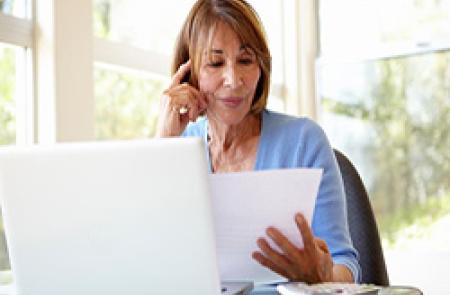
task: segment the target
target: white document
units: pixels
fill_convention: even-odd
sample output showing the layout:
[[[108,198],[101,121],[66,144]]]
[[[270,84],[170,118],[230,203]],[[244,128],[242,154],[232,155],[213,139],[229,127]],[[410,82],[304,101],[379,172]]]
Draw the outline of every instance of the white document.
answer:
[[[303,213],[310,225],[314,208],[322,173],[322,169],[285,169],[283,170],[273,170],[220,174],[211,174],[210,178],[217,247],[221,280],[250,280],[256,284],[280,281],[281,277],[261,266],[251,257],[253,251],[258,250],[256,240],[260,237],[267,237],[265,231],[268,226],[273,226],[277,228],[299,247],[303,246],[300,233],[293,218],[297,212]]]

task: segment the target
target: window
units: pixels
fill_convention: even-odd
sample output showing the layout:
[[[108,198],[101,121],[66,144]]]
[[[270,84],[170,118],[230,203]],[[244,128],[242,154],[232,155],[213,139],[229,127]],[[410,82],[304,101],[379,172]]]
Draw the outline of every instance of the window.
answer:
[[[401,0],[393,1],[383,0],[379,1],[363,0],[342,0],[338,1],[326,0],[320,0],[320,46],[322,58],[348,58],[353,59],[357,58],[364,59],[383,56],[393,56],[425,50],[435,49],[443,46],[448,48],[448,37],[450,33],[450,2],[446,0],[431,1],[427,0]]]
[[[428,276],[417,268],[406,275],[401,274],[412,255],[399,259],[398,253],[420,249],[426,253],[422,258],[418,257],[417,266],[422,260],[439,265],[440,261],[450,261],[450,252],[448,235],[442,233],[441,226],[450,226],[450,155],[449,151],[450,137],[450,45],[448,38],[450,31],[450,0],[418,1],[402,0],[397,1],[321,0],[319,13],[320,29],[320,56],[317,63],[318,93],[321,108],[320,119],[333,145],[347,154],[357,167],[369,192],[382,236],[392,283],[412,284],[421,287],[424,293],[440,293],[434,283],[424,279]],[[437,251],[439,260],[428,255]]]
[[[167,85],[167,78],[155,77],[156,75],[119,70],[99,65],[94,69],[96,110],[95,118],[96,122],[95,131],[97,139],[124,139],[153,137],[156,129],[159,107],[159,98],[163,90],[163,85]]]
[[[450,135],[447,127],[450,120],[450,72],[448,66],[450,62],[450,51],[354,63],[322,65],[320,78],[321,84],[322,122],[334,144],[351,155],[352,160],[357,163],[372,197],[383,235],[389,241],[394,243],[399,230],[397,220],[392,220],[395,214],[405,214],[413,221],[416,217],[410,207],[427,202],[428,198],[447,198],[450,191],[447,180],[450,173],[448,146],[450,142]]]
[[[94,33],[96,37],[104,38],[110,41],[122,43],[139,48],[162,54],[171,55],[175,39],[182,24],[189,10],[195,1],[161,1],[156,7],[154,2],[149,1],[129,0],[94,0]]]
[[[30,5],[28,1],[20,1],[4,0],[0,2],[0,145],[12,145],[17,144],[22,145],[28,143],[32,136],[32,132],[30,126],[31,115],[30,110],[32,97],[30,95],[30,74],[31,64],[30,60],[31,34],[32,29],[31,21],[27,19],[30,15]],[[0,213],[0,271],[9,271],[10,267],[7,247],[3,229],[3,224]],[[11,281],[10,275],[2,275],[2,283],[7,283]]]
[[[7,145],[14,144],[16,140],[16,118],[15,114],[16,112],[14,94],[16,90],[16,49],[12,47],[0,43],[0,145]]]
[[[28,10],[29,6],[28,1],[22,0],[0,0],[0,11],[5,14],[12,15],[16,17],[25,18],[28,14]]]
[[[30,6],[28,1],[10,1],[5,0],[0,2],[0,145],[21,144],[27,143],[31,137],[30,122],[30,103],[32,99],[30,89],[30,77],[31,67],[30,50],[32,39],[32,25],[30,20],[26,18],[30,15]]]

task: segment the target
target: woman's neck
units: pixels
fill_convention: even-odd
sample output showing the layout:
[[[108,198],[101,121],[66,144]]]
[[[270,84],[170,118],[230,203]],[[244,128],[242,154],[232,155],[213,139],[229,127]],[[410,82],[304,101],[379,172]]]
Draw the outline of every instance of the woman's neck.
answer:
[[[208,120],[208,137],[210,145],[214,146],[224,151],[235,148],[245,143],[250,139],[260,135],[261,127],[261,116],[249,113],[242,121],[235,125],[225,125],[221,123],[214,120]]]

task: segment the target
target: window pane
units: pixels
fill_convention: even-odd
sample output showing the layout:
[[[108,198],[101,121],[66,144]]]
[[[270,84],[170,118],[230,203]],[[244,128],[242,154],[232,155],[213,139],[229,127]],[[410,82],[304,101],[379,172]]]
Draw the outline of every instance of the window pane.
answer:
[[[97,139],[125,139],[150,137],[154,135],[158,116],[160,98],[164,86],[167,82],[164,78],[143,76],[136,73],[128,73],[98,66],[95,69],[96,124],[95,129]]]
[[[179,30],[186,16],[195,0],[173,1],[159,1],[155,7],[155,1],[127,0],[94,0],[94,36],[101,37],[113,41],[123,42],[136,47],[150,50],[167,55],[172,55],[173,47]]]
[[[7,145],[14,144],[16,131],[15,122],[15,101],[14,99],[16,87],[16,49],[0,43],[0,145]],[[0,210],[0,271],[6,270],[10,269],[9,259],[6,242],[4,234],[2,218]]]
[[[0,12],[5,13],[3,14],[8,14],[23,18],[29,15],[27,9],[29,5],[29,1],[27,0],[0,0]]]
[[[375,1],[371,0],[320,0],[320,29],[321,55],[326,56],[359,56],[374,53],[388,49],[395,49],[395,46],[415,48],[413,47],[435,46],[447,41],[450,34],[450,0],[398,0],[394,1],[388,0]]]
[[[16,52],[15,48],[0,44],[0,145],[7,145],[15,143],[16,130],[15,109],[15,99],[14,99],[16,88]]]
[[[323,65],[319,67],[319,92],[323,107],[322,118],[323,125],[333,145],[348,155],[362,175],[369,192],[384,240],[393,247],[413,248],[420,239],[422,248],[449,250],[450,237],[446,234],[433,237],[428,236],[434,232],[429,226],[446,215],[446,220],[450,220],[450,131],[450,51],[359,63]]]

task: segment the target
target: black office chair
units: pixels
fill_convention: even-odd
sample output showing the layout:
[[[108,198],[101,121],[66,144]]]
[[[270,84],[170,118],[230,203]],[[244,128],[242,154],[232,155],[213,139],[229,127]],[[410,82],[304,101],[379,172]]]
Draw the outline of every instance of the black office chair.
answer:
[[[359,253],[359,261],[362,271],[362,283],[374,284],[382,286],[389,286],[389,281],[381,244],[376,222],[367,192],[361,179],[356,169],[345,155],[334,149],[335,154],[342,176],[346,197],[348,220],[350,233],[354,246]]]

